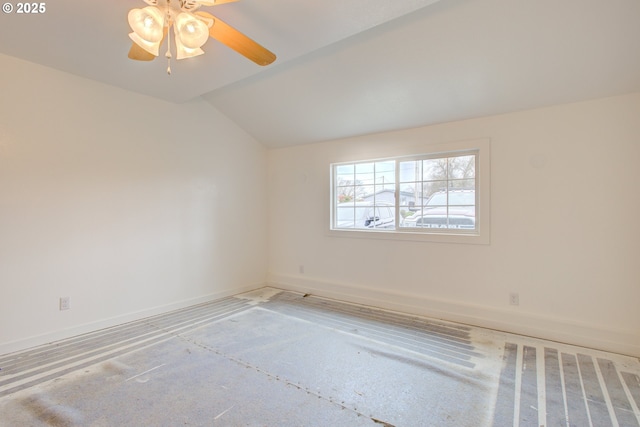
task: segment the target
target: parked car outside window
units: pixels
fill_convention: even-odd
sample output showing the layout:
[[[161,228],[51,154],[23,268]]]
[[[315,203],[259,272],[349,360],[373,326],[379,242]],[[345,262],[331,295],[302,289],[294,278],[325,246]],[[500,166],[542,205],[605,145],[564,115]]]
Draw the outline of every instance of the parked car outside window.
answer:
[[[442,191],[435,193],[430,197],[422,208],[417,208],[414,214],[405,218],[401,225],[402,227],[413,228],[436,228],[459,229],[467,229],[474,230],[476,227],[476,221],[475,190],[455,189],[446,191]]]
[[[386,204],[373,204],[373,202],[346,202],[337,204],[335,214],[335,224],[336,228],[347,229],[395,228],[395,211],[394,206]]]

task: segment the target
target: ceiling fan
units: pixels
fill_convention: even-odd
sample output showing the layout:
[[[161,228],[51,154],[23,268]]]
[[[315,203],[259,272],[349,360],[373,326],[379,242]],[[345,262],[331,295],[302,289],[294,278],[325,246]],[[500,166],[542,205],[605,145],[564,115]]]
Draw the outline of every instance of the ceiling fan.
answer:
[[[129,24],[133,31],[128,36],[134,41],[127,57],[135,60],[148,61],[155,59],[159,54],[159,49],[165,38],[167,39],[167,50],[165,55],[170,63],[167,72],[171,73],[170,60],[173,56],[171,52],[171,27],[173,27],[176,55],[177,60],[198,56],[205,52],[201,49],[210,36],[259,65],[264,66],[271,64],[276,59],[276,55],[234,28],[209,13],[197,10],[202,6],[213,6],[238,0],[144,0],[149,6],[140,9],[136,8],[129,11],[128,18]]]

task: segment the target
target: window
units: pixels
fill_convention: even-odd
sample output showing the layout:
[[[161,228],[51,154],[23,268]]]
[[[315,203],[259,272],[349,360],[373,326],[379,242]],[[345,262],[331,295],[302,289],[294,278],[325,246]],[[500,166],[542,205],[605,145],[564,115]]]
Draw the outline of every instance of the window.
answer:
[[[399,206],[399,227],[406,228],[452,229],[459,230],[476,230],[475,216],[476,207],[475,174],[477,154],[469,154],[430,158],[430,157],[398,161],[400,175],[399,184],[399,189],[401,196]]]
[[[488,153],[488,145],[485,151],[477,148],[362,161],[331,164],[332,187],[330,230],[342,232],[377,232],[378,237],[381,233],[397,236],[401,235],[480,236],[481,227],[484,234],[488,233],[488,158],[484,161],[486,183],[481,187],[481,161]],[[483,227],[479,220],[487,216]],[[489,241],[487,236],[481,243]]]
[[[396,163],[393,159],[375,162],[366,162],[338,165],[334,167],[334,177],[336,199],[334,221],[334,229],[368,229],[372,228],[383,229],[395,228],[395,173]]]

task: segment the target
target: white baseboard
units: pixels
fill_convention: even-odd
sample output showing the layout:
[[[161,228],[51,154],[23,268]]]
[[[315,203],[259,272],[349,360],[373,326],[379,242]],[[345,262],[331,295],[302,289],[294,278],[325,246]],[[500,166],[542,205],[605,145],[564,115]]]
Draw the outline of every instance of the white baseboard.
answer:
[[[218,291],[199,297],[187,299],[172,303],[145,309],[138,311],[90,322],[59,330],[39,335],[4,343],[0,343],[0,355],[11,353],[50,343],[83,334],[119,325],[133,321],[187,307],[212,301],[245,292],[251,291],[266,286],[262,283]]]
[[[452,300],[435,299],[419,295],[372,289],[350,284],[338,283],[286,275],[270,274],[267,281],[270,287],[312,294],[323,297],[433,318],[523,335],[636,357],[640,357],[640,331],[616,330],[604,328],[599,325],[576,322],[569,319],[555,318],[536,314],[463,303]]]

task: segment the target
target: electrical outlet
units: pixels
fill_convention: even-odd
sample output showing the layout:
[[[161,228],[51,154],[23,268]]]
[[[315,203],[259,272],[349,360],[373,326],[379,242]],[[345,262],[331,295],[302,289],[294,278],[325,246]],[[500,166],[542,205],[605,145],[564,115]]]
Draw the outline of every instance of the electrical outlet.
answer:
[[[300,274],[304,274],[304,265],[299,265],[299,272]]]
[[[519,294],[517,293],[510,293],[509,297],[509,301],[510,305],[518,306],[519,304]]]
[[[70,309],[70,297],[60,297],[59,304],[59,310],[61,311]]]

